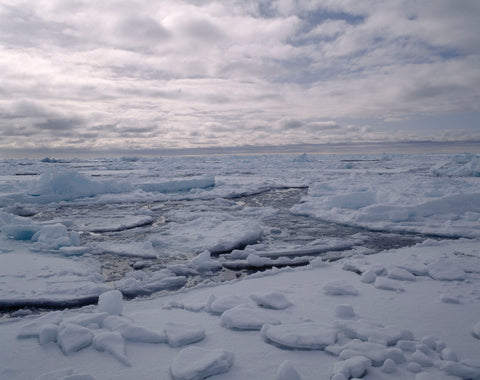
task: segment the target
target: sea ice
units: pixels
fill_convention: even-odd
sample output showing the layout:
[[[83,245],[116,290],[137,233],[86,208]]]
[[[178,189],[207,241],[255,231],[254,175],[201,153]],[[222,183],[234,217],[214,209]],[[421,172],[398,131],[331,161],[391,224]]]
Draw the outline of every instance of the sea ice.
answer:
[[[210,350],[192,346],[180,351],[174,359],[170,367],[172,378],[175,380],[200,380],[215,375],[227,372],[229,371],[234,361],[234,357],[233,353],[219,349]]]

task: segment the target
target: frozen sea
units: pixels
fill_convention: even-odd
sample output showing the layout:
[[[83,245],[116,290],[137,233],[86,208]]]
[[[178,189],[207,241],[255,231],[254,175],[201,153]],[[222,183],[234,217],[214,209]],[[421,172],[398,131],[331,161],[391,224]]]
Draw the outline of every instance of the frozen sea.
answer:
[[[153,378],[196,379],[215,376],[219,379],[271,378],[276,379],[338,379],[360,377],[371,379],[480,379],[480,157],[472,154],[452,155],[316,155],[294,155],[197,156],[156,158],[0,160],[0,338],[0,378],[83,379]],[[265,356],[265,360],[254,359],[253,353]]]

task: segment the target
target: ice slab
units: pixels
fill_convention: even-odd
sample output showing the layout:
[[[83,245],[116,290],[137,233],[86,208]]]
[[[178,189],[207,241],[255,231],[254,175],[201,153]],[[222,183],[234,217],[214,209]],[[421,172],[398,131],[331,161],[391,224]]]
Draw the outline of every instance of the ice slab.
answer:
[[[264,324],[276,325],[281,322],[273,315],[265,310],[263,310],[246,305],[238,305],[224,312],[221,316],[221,321],[224,326],[230,329],[247,330],[260,330]]]
[[[123,296],[121,292],[117,290],[110,290],[112,291],[105,292],[100,295],[98,301],[98,311],[107,313],[111,315],[121,315],[123,308]]]
[[[127,366],[131,365],[126,353],[125,345],[123,337],[119,333],[109,332],[101,332],[93,337],[93,347],[97,350],[106,352],[110,354],[122,363]]]
[[[144,191],[149,192],[171,193],[176,192],[187,192],[198,188],[203,189],[213,187],[215,186],[215,176],[211,174],[207,174],[202,176],[194,178],[183,179],[158,182],[142,183],[138,184],[138,187]]]
[[[68,323],[59,325],[57,337],[57,342],[60,347],[65,355],[69,355],[84,348],[89,346],[93,340],[93,334],[88,328],[73,324]]]
[[[212,314],[222,314],[227,310],[239,305],[243,304],[247,304],[251,303],[247,297],[234,295],[228,296],[224,296],[218,297],[212,294],[207,300],[207,304],[205,308],[206,311]]]
[[[203,340],[205,337],[205,330],[201,326],[194,324],[177,323],[173,322],[168,322],[165,327],[165,332],[168,344],[172,347],[178,347],[194,343]]]
[[[99,295],[111,288],[104,283],[100,270],[100,266],[95,262],[87,260],[77,261],[49,254],[32,253],[25,250],[19,250],[15,252],[0,254],[0,279],[3,283],[0,289],[0,306],[4,307],[21,306],[61,306],[78,305],[96,302]]]
[[[324,285],[323,290],[325,294],[335,296],[341,296],[345,295],[356,296],[359,294],[358,290],[352,285],[348,283],[343,280],[335,280],[328,283]]]
[[[259,294],[253,294],[249,297],[259,306],[272,309],[281,310],[286,308],[292,305],[292,304],[283,293],[277,292],[269,292],[271,293]]]
[[[336,340],[336,332],[334,328],[330,326],[311,322],[306,322],[304,323],[279,325],[275,326],[268,325],[264,325],[261,331],[261,335],[266,342],[276,345],[282,348],[312,350],[322,350],[329,345],[334,344]]]
[[[436,280],[443,281],[460,281],[465,280],[466,274],[462,267],[454,260],[446,259],[440,259],[431,263],[426,266],[426,270],[429,276]]]
[[[164,269],[150,273],[140,271],[128,272],[123,279],[119,280],[115,285],[115,288],[120,291],[125,295],[130,296],[147,295],[162,290],[171,290],[180,288],[186,283],[187,279],[183,276],[177,276],[172,272],[167,269]]]
[[[233,364],[234,358],[233,353],[219,349],[214,349],[210,350],[192,346],[184,349],[174,358],[170,368],[172,377],[175,380],[200,380],[215,375],[228,372]]]

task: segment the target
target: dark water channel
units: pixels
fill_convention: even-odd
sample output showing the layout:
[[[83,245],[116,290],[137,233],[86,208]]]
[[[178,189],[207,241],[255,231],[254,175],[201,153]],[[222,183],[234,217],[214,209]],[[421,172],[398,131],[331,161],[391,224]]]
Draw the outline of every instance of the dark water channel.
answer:
[[[144,226],[119,231],[100,233],[81,233],[82,244],[91,242],[146,241],[152,236],[162,233],[168,226],[169,220],[163,217],[169,210],[181,208],[201,208],[213,212],[241,212],[245,207],[256,208],[269,208],[274,211],[265,214],[259,221],[266,227],[260,241],[248,249],[258,249],[258,252],[283,251],[298,252],[298,256],[307,256],[300,265],[307,265],[311,258],[321,257],[325,260],[336,260],[360,249],[361,253],[373,254],[390,249],[411,246],[422,241],[431,236],[416,234],[375,231],[323,221],[310,217],[293,214],[290,210],[293,205],[298,204],[307,192],[307,188],[294,188],[272,189],[257,194],[239,197],[228,200],[229,206],[210,200],[188,200],[167,202],[150,205],[154,211],[154,222]],[[187,255],[178,257],[165,256],[153,259],[121,256],[107,252],[96,252],[92,255],[102,264],[102,273],[106,282],[112,284],[124,277],[127,272],[138,270],[152,272],[165,268],[170,264],[187,263]],[[122,214],[145,206],[140,204],[121,204],[113,206],[109,205],[99,206],[77,205],[65,206],[37,215],[37,219],[64,218],[68,215],[74,219],[79,216],[91,218],[97,215],[108,215],[120,206]],[[185,287],[191,287],[204,282],[221,282],[245,277],[254,272],[284,265],[280,264],[254,268],[244,267],[234,270],[224,265],[221,270],[213,272],[202,272],[190,271]],[[320,242],[338,242],[330,249],[310,249]],[[13,310],[2,310],[7,314],[22,313],[21,307]],[[227,253],[214,255],[220,262],[228,257]],[[155,295],[167,292],[172,290],[156,291]],[[64,308],[58,304],[59,309]]]

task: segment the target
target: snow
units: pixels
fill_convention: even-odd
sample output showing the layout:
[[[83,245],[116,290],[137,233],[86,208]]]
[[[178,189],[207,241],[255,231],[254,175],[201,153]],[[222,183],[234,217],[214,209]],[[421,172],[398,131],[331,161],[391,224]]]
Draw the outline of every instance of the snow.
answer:
[[[204,379],[345,379],[359,377],[368,380],[480,379],[480,217],[478,156],[305,156],[210,157],[73,161],[0,161],[0,305],[6,314],[0,321],[0,379]],[[387,244],[405,237],[412,240],[402,249]],[[251,274],[252,268],[268,268],[287,264],[293,266]],[[295,229],[287,230],[283,224],[294,214]],[[24,172],[26,162],[31,176],[15,176]],[[311,265],[293,268],[298,262]],[[116,274],[106,279],[109,270]]]

